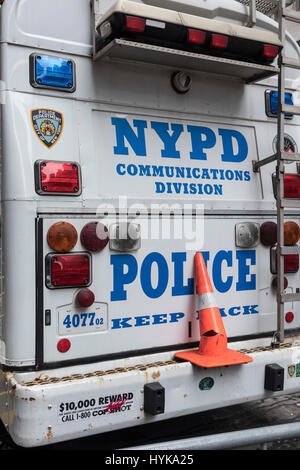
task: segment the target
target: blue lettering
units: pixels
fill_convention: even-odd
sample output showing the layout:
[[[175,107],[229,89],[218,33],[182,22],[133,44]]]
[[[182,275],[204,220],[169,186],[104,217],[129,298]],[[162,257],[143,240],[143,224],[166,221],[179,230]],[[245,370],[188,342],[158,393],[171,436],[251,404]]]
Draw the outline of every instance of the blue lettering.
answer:
[[[252,266],[256,265],[256,250],[241,250],[236,252],[236,257],[238,261],[238,281],[236,285],[236,291],[252,290],[256,290],[256,274],[251,274],[250,279],[251,280],[247,280],[247,276],[250,275],[250,268],[246,261],[249,261]]]
[[[126,174],[125,164],[123,164],[119,163],[116,168],[117,169],[117,173],[120,175],[122,175],[122,176]]]
[[[135,325],[136,327],[141,326],[150,325],[150,316],[148,315],[146,316],[141,316],[135,317],[136,322]]]
[[[149,298],[157,298],[161,296],[165,292],[168,282],[169,275],[168,272],[168,265],[164,257],[159,253],[154,252],[146,256],[141,267],[141,285],[144,292]],[[156,263],[158,268],[158,281],[156,289],[152,287],[151,277],[152,265],[154,263]]]
[[[157,193],[164,193],[165,191],[165,184],[160,182],[155,182],[156,192]]]
[[[249,171],[245,171],[244,174],[244,180],[246,181],[250,181],[251,178],[250,175]]]
[[[222,264],[224,260],[230,268],[232,265],[232,251],[225,252],[227,251],[219,251],[216,255],[214,259],[213,266],[213,276],[214,284],[216,288],[219,292],[225,293],[231,288],[233,280],[233,276],[228,276],[226,281],[222,281]]]
[[[257,311],[258,305],[251,305],[249,306],[243,306],[244,312],[243,310],[243,315],[252,314],[259,314],[259,313],[258,309]]]
[[[232,307],[228,310],[228,314],[232,316],[235,316],[240,315],[241,311],[241,307]]]
[[[174,285],[172,288],[172,296],[193,295],[194,291],[194,279],[190,277],[187,281],[187,285],[183,285],[183,265],[186,260],[186,253],[182,252],[183,253],[172,253],[172,260],[174,264]]]
[[[185,316],[184,313],[180,312],[181,313],[170,313],[170,323],[175,323],[179,321],[179,319],[183,318]]]
[[[165,158],[180,158],[180,152],[176,148],[176,144],[180,135],[183,131],[183,124],[171,124],[171,128],[173,132],[170,136],[169,129],[169,124],[162,122],[151,122],[151,126],[155,131],[163,142],[164,144],[164,148],[161,152],[161,156]]]
[[[224,129],[219,129],[219,134],[222,138],[223,142],[223,149],[224,153],[221,155],[222,161],[226,162],[230,162],[239,163],[243,161],[247,158],[248,154],[248,145],[246,140],[244,136],[239,132],[234,130]],[[234,153],[233,140],[234,138],[238,145],[238,150],[236,154]]]
[[[130,317],[126,318],[114,319],[112,319],[112,325],[111,329],[129,328],[133,326],[132,325],[128,323],[132,318]]]
[[[116,140],[117,144],[114,148],[114,153],[118,155],[129,155],[128,147],[125,146],[125,137],[128,142],[137,156],[146,156],[145,129],[147,126],[147,121],[141,120],[133,120],[133,124],[137,129],[137,135],[134,131],[128,122],[126,118],[112,118],[111,120],[112,124],[116,127]]]
[[[226,313],[225,312],[225,308],[219,308],[219,310],[222,318],[223,317],[227,317]]]
[[[187,126],[187,130],[191,133],[192,151],[190,154],[190,158],[193,159],[203,160],[207,160],[207,155],[204,151],[204,149],[209,149],[213,148],[216,144],[216,137],[214,132],[210,128],[197,126]]]
[[[167,323],[168,319],[167,321],[167,314],[154,314],[153,317],[153,323],[151,324],[155,325],[158,324]]]
[[[124,289],[124,285],[132,283],[135,279],[137,275],[138,267],[136,259],[132,255],[128,254],[122,255],[112,255],[110,259],[113,266],[113,290],[111,293],[111,301],[119,301],[127,299],[127,293]],[[127,273],[124,272],[124,267],[127,266]]]

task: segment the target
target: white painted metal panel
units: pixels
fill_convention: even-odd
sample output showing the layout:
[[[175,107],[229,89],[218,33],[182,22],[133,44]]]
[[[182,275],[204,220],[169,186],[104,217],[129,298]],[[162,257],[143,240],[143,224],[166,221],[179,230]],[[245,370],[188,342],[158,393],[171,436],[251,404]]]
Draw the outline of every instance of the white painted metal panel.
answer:
[[[91,54],[92,35],[91,20],[91,9],[89,0],[65,0],[62,2],[59,0],[54,0],[50,2],[46,0],[10,0],[3,3],[1,14],[4,19],[1,30],[1,41],[5,42],[20,43],[23,47],[29,46],[57,51],[87,55]]]
[[[204,199],[211,201],[220,200],[224,202],[228,200],[250,200],[263,198],[259,175],[252,175],[252,160],[258,160],[256,141],[255,128],[247,125],[227,125],[221,122],[197,121],[139,115],[132,115],[128,113],[104,113],[95,110],[92,115],[95,150],[93,170],[98,175],[97,186],[87,185],[86,189],[87,195],[102,197],[123,195],[128,197],[149,198],[163,197],[169,200],[188,199],[199,202]],[[139,139],[131,136],[139,132]],[[128,143],[128,138],[133,144]]]
[[[35,266],[35,208],[30,202],[5,202],[2,206],[1,232],[3,253],[2,258],[3,266],[5,267],[3,285],[4,294],[2,298],[1,326],[2,338],[1,362],[8,366],[32,366],[36,362],[35,354],[36,330],[35,279],[36,275]]]
[[[228,337],[239,337],[271,332],[276,329],[276,292],[271,287],[273,276],[270,272],[270,250],[262,245],[248,250],[235,248],[235,223],[245,219],[221,218],[205,218],[203,235],[201,219],[196,223],[186,216],[183,226],[181,218],[168,219],[167,217],[149,219],[142,216],[135,220],[142,228],[141,250],[130,253],[120,253],[110,250],[108,244],[102,252],[92,254],[92,283],[89,288],[95,293],[95,304],[88,309],[78,309],[75,305],[75,298],[79,289],[44,289],[44,310],[51,309],[51,325],[44,327],[44,362],[52,362],[97,356],[112,355],[177,345],[199,341],[199,323],[197,317],[197,299],[193,290],[194,264],[193,260],[195,251],[202,251],[207,260],[208,271],[214,286],[216,302],[220,309]],[[89,326],[89,322],[83,327],[83,321],[77,322],[80,315],[84,317],[102,306],[107,306],[105,321],[107,327],[97,331]],[[66,220],[74,225],[79,233],[85,224],[93,219],[54,219],[44,219],[44,256],[51,251],[46,243],[46,235],[50,226],[60,220]],[[286,311],[293,311],[296,319],[287,328],[300,327],[299,303],[286,303]],[[299,273],[287,275],[289,282],[287,293],[294,293],[299,283]],[[60,338],[70,338],[71,348],[65,353],[58,352],[57,345]],[[79,240],[73,252],[85,251]],[[108,217],[103,222],[109,227],[116,221]],[[266,219],[256,218],[251,220],[261,223]],[[64,320],[67,328],[61,327]],[[167,236],[169,226],[171,237]],[[75,321],[71,320],[76,315]]]
[[[173,361],[173,352],[87,365],[83,373],[81,366],[53,370],[43,374],[38,373],[1,374],[1,386],[5,391],[1,394],[0,401],[7,404],[2,409],[1,418],[6,425],[14,441],[19,445],[27,447],[34,447],[103,433],[128,427],[159,422],[163,420],[251,400],[265,399],[275,394],[264,390],[265,363],[279,363],[284,371],[284,390],[275,395],[299,392],[299,347],[291,342],[279,349],[263,348],[263,339],[258,350],[253,342],[243,342],[230,346],[236,349],[246,349],[253,359],[253,363],[222,368],[206,369],[195,367],[188,362],[178,363]],[[144,411],[144,385],[157,380],[165,389],[165,413],[154,416]],[[202,387],[203,382],[209,379],[210,387]],[[295,373],[290,375],[292,363],[295,367]]]

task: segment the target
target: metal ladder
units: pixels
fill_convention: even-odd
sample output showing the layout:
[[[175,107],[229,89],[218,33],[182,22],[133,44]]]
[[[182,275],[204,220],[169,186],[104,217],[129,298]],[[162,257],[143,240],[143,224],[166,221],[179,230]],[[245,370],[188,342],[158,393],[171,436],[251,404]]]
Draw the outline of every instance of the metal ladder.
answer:
[[[277,330],[274,334],[272,345],[277,348],[284,340],[284,303],[294,301],[300,301],[300,293],[285,294],[284,289],[284,255],[299,253],[299,246],[284,246],[284,220],[286,208],[300,208],[300,200],[290,199],[284,198],[284,185],[285,163],[291,161],[300,163],[300,153],[294,153],[286,152],[284,148],[285,122],[285,113],[291,113],[295,115],[300,115],[300,106],[294,106],[285,104],[285,72],[286,68],[291,68],[300,70],[300,60],[289,58],[285,56],[285,48],[283,47],[278,60],[278,65],[280,70],[278,78],[278,116],[277,123],[278,145],[277,153],[262,160],[253,162],[253,171],[258,172],[262,166],[277,160],[276,172],[277,192],[277,261],[277,274],[278,278],[277,283]],[[300,12],[287,9],[287,0],[264,0],[265,3],[277,4],[278,12],[278,22],[279,38],[284,46],[286,38],[286,20],[290,21],[300,23]],[[255,22],[256,16],[256,0],[250,0],[250,23]],[[299,1],[297,0],[296,6],[299,10]]]

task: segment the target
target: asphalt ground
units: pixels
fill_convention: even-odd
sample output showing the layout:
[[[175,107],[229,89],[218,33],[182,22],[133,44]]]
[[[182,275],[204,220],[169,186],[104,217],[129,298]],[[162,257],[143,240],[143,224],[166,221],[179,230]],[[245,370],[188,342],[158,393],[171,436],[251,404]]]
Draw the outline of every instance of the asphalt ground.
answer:
[[[290,395],[284,395],[253,402],[246,403],[204,412],[197,414],[153,424],[146,426],[140,426],[99,435],[38,448],[39,451],[60,450],[66,451],[81,450],[107,451],[184,438],[189,438],[227,432],[296,422],[300,420],[300,393]],[[278,440],[262,446],[258,444],[235,450],[300,450],[300,438],[289,440]],[[26,450],[15,445],[7,434],[3,425],[0,430],[0,449],[19,451]]]

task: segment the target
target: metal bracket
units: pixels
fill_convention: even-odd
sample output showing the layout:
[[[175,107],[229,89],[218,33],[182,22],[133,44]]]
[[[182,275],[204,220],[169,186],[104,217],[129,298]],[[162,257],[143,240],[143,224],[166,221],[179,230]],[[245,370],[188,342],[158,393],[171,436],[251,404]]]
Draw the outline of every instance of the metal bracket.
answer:
[[[260,172],[260,167],[261,167],[274,161],[278,159],[277,154],[273,154],[273,155],[264,159],[259,161],[253,160],[252,162],[253,172],[257,173]]]
[[[255,26],[256,22],[256,0],[250,0],[249,5],[249,20],[246,26],[248,27],[252,27]]]

